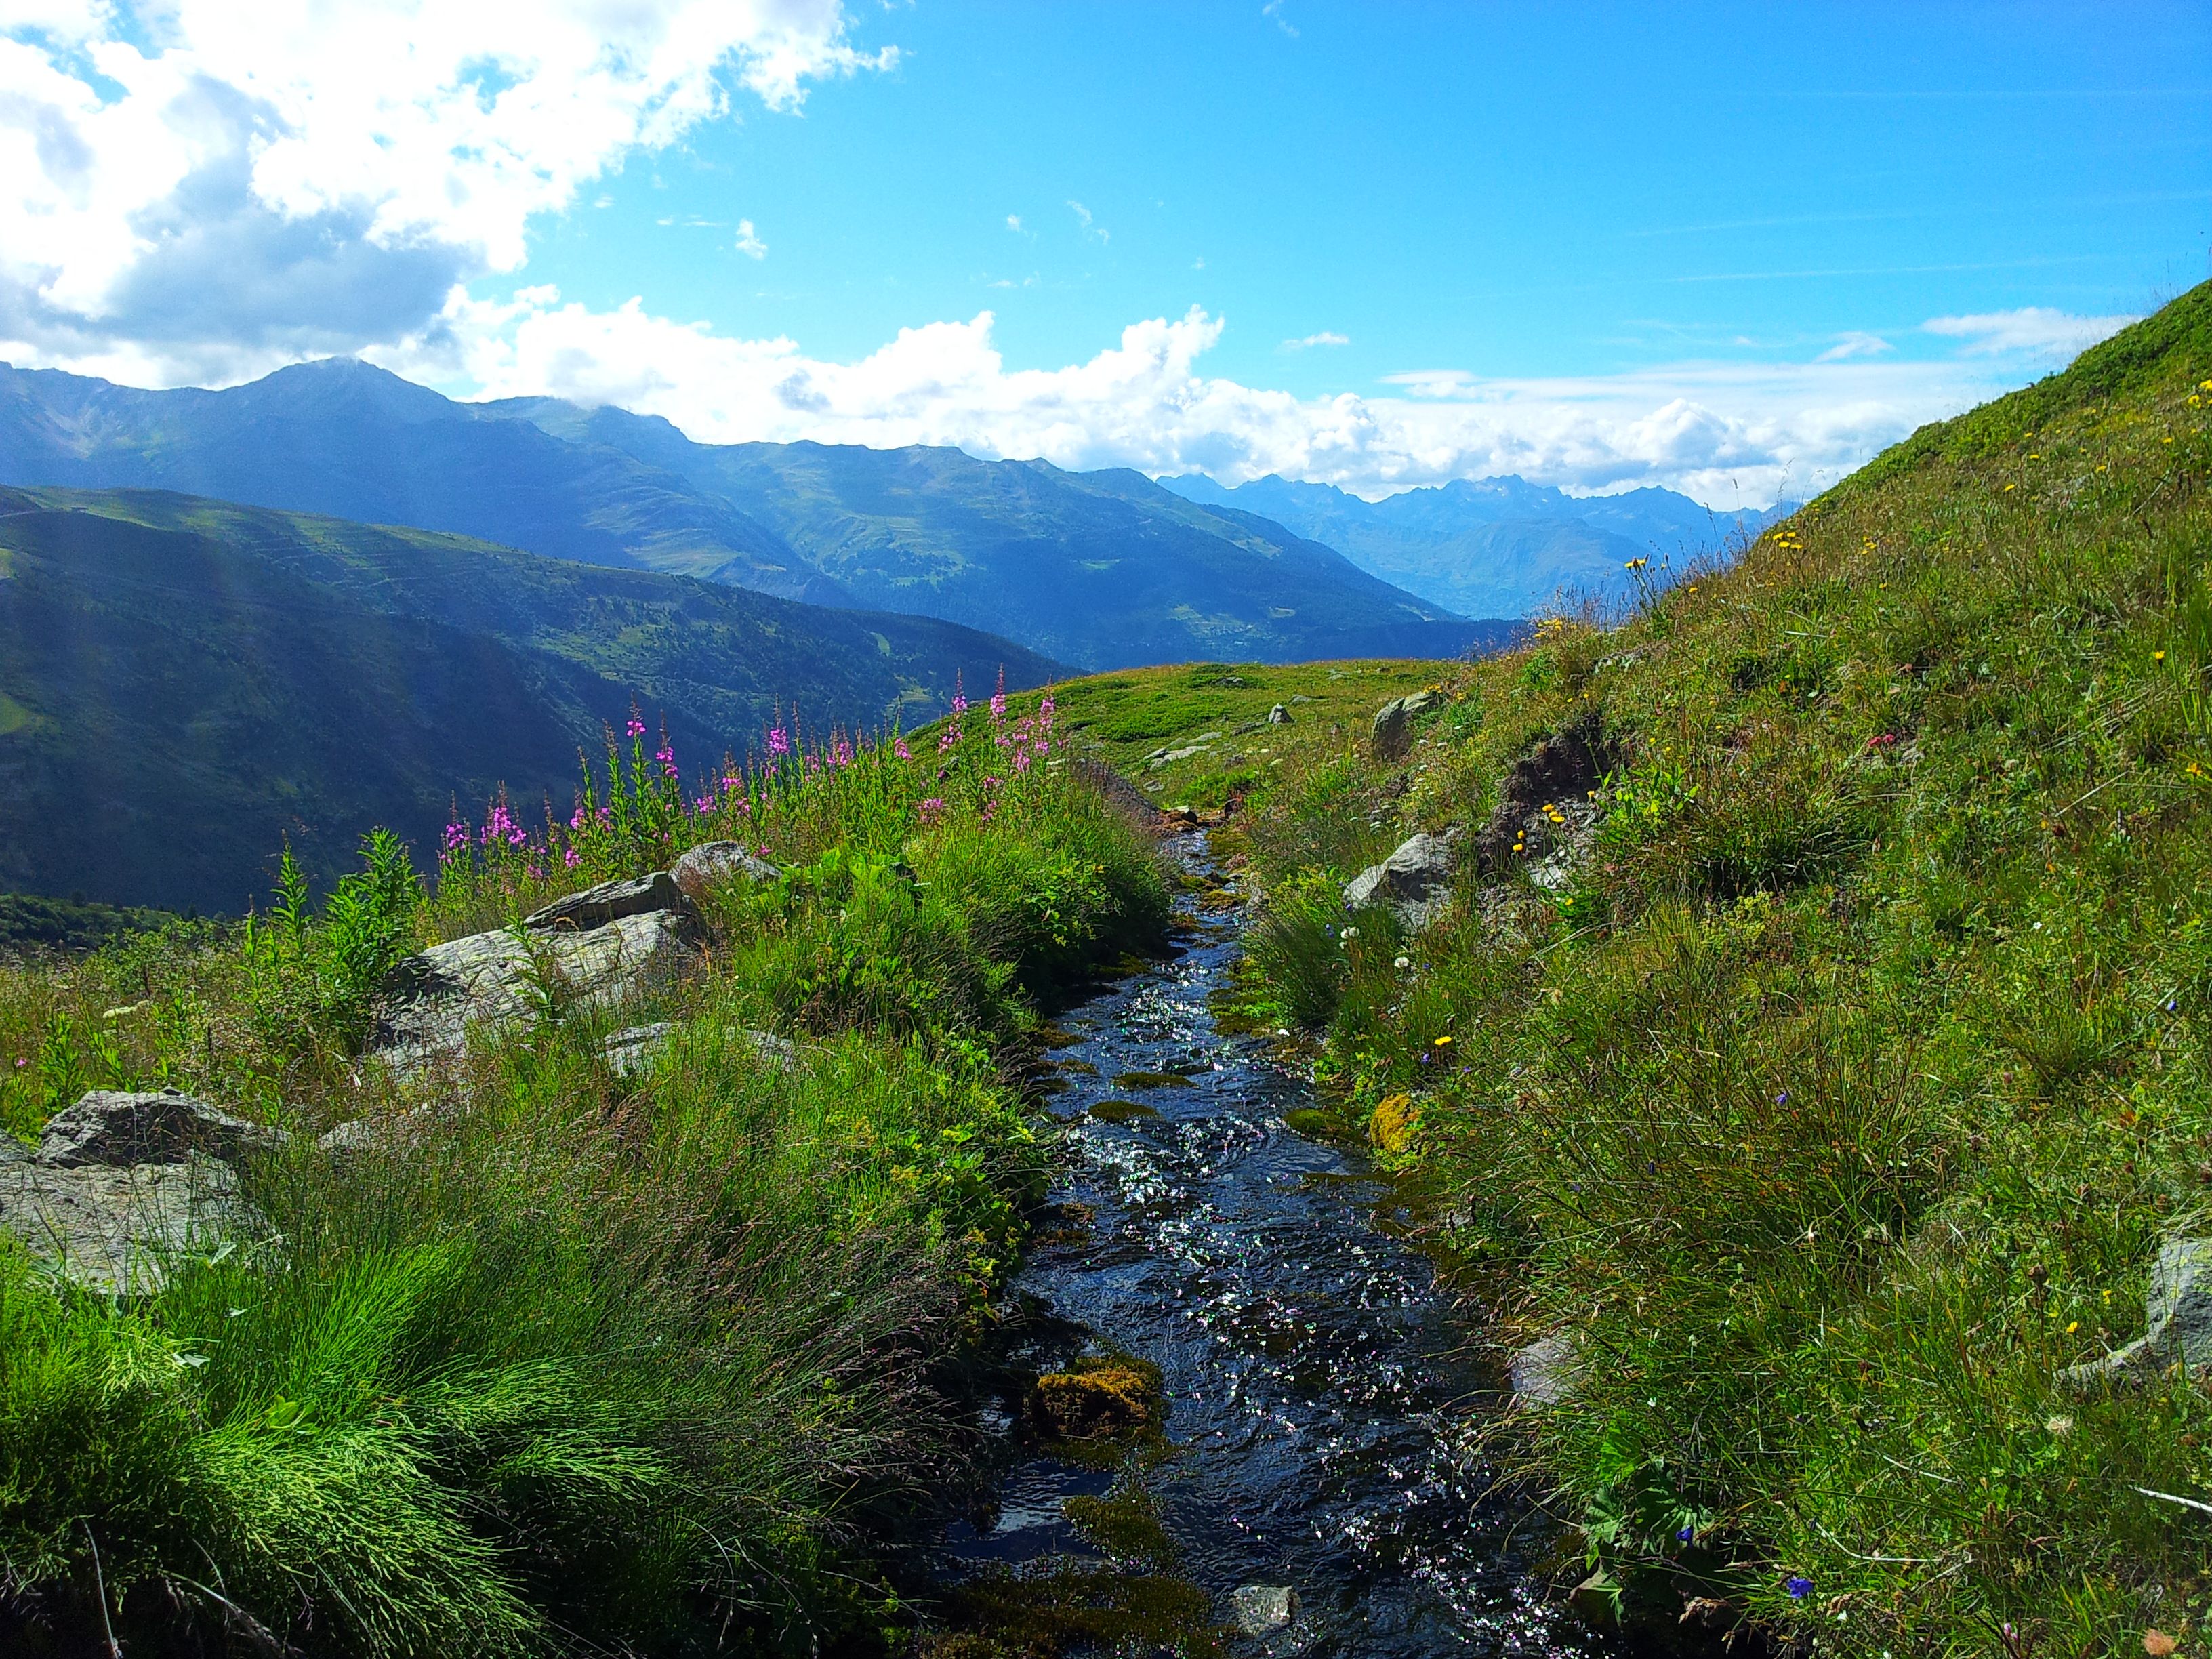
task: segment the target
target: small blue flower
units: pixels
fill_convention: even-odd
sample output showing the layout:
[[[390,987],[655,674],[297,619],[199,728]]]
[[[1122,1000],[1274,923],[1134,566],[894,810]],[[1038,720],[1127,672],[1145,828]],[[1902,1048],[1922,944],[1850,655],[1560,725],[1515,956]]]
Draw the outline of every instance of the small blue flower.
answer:
[[[1785,1581],[1784,1589],[1793,1601],[1802,1601],[1810,1595],[1814,1588],[1812,1581],[1801,1576],[1792,1576]]]
[[[1676,1535],[1679,1541],[1686,1543],[1692,1540],[1694,1528],[1686,1525],[1678,1529]]]
[[[1788,1091],[1784,1091],[1777,1095],[1775,1098],[1777,1104],[1786,1103],[1789,1097]]]

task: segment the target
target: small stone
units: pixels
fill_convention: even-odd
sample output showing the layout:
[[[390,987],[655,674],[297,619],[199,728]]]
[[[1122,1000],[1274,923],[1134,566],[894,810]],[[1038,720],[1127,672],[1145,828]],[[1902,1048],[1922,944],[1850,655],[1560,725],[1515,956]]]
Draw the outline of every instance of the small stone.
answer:
[[[1576,1346],[1571,1335],[1562,1333],[1541,1339],[1515,1352],[1508,1360],[1508,1376],[1515,1399],[1527,1406],[1539,1407],[1559,1404],[1570,1399],[1574,1392],[1577,1365]]]
[[[1292,723],[1294,719],[1285,704],[1279,702],[1272,706],[1266,722],[1270,725],[1284,725]]]
[[[125,1167],[140,1164],[179,1162],[193,1152],[227,1160],[283,1146],[288,1138],[283,1131],[229,1115],[193,1097],[172,1089],[151,1092],[92,1091],[47,1121],[37,1156],[40,1163],[56,1169],[84,1166]]]
[[[675,860],[669,872],[678,890],[689,900],[700,902],[713,889],[739,881],[755,884],[776,882],[782,873],[778,867],[747,849],[743,844],[730,841],[713,841],[694,847]]]
[[[1375,760],[1387,762],[1401,758],[1409,746],[1413,720],[1442,706],[1445,699],[1441,692],[1428,689],[1393,700],[1383,705],[1375,716],[1370,729],[1370,751]]]
[[[1241,1634],[1257,1637],[1280,1630],[1290,1625],[1297,1612],[1297,1596],[1291,1587],[1249,1584],[1236,1589],[1231,1598],[1233,1620]]]

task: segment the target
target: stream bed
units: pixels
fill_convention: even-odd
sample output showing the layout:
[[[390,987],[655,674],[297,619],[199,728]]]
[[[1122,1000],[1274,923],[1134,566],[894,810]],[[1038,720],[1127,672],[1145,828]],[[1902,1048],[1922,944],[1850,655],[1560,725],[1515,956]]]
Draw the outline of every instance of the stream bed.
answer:
[[[1401,1237],[1410,1218],[1357,1155],[1291,1131],[1285,1115],[1316,1104],[1310,1081],[1275,1061],[1273,1042],[1217,1029],[1209,1000],[1228,983],[1249,911],[1227,897],[1187,896],[1181,950],[1067,1012],[1053,1112],[1066,1127],[1057,1202],[1087,1224],[1041,1238],[1010,1288],[1037,1334],[1017,1362],[1043,1371],[1087,1349],[1127,1354],[1160,1367],[1168,1413],[1158,1454],[1115,1468],[1042,1449],[1017,1435],[1018,1401],[990,1417],[1000,1452],[995,1507],[951,1525],[939,1543],[940,1583],[1105,1562],[1064,1506],[1140,1487],[1176,1550],[1173,1574],[1203,1594],[1224,1623],[1238,1586],[1289,1587],[1297,1608],[1289,1626],[1233,1641],[1236,1651],[1382,1659],[1456,1654],[1597,1653],[1606,1646],[1544,1600],[1537,1565],[1553,1538],[1541,1517],[1494,1497],[1473,1432],[1500,1407],[1495,1376],[1473,1357],[1431,1264]],[[1194,873],[1210,868],[1202,836],[1170,844]]]

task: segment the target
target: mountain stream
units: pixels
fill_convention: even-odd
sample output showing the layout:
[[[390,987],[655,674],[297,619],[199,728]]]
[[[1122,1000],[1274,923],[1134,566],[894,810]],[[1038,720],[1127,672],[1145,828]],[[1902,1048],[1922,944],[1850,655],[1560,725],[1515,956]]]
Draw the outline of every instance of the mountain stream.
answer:
[[[1297,1598],[1289,1624],[1230,1638],[1231,1652],[1378,1659],[1463,1654],[1596,1652],[1601,1645],[1544,1601],[1535,1565],[1552,1534],[1526,1508],[1494,1498],[1473,1432],[1500,1407],[1496,1378],[1472,1357],[1432,1265],[1405,1240],[1410,1217],[1356,1153],[1294,1133],[1285,1115],[1316,1104],[1310,1080],[1275,1061],[1272,1041],[1219,1030],[1209,1009],[1237,960],[1248,913],[1229,882],[1223,897],[1186,897],[1181,949],[1065,1013],[1054,1113],[1066,1127],[1058,1205],[1083,1224],[1041,1237],[1011,1288],[1030,1334],[1016,1365],[1046,1371],[1086,1351],[1130,1355],[1159,1367],[1168,1415],[1156,1455],[1106,1463],[1020,1436],[1017,1399],[985,1412],[998,1443],[996,1499],[944,1532],[938,1545],[940,1583],[1027,1582],[1110,1565],[1112,1540],[1078,1524],[1086,1501],[1136,1498],[1170,1548],[1173,1578],[1233,1632],[1239,1586],[1288,1587]],[[1211,868],[1202,835],[1171,845],[1194,874]],[[1112,1651],[1152,1652],[1161,1644],[1122,1639]]]

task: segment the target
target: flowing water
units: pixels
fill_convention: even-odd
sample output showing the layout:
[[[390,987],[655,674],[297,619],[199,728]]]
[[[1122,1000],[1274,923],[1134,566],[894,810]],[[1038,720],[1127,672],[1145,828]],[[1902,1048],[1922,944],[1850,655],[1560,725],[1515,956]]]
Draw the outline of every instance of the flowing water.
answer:
[[[1073,1042],[1058,1054],[1069,1087],[1052,1104],[1068,1127],[1059,1201],[1091,1212],[1088,1227],[1036,1247],[1012,1286],[1045,1333],[1023,1358],[1042,1370],[1087,1345],[1149,1359],[1164,1371],[1168,1453],[1136,1477],[1024,1449],[1004,1419],[1006,1471],[995,1511],[955,1525],[943,1542],[949,1576],[1097,1555],[1063,1512],[1064,1501],[1140,1479],[1181,1552],[1176,1571],[1226,1606],[1240,1584],[1292,1587],[1300,1609],[1291,1626],[1241,1644],[1253,1652],[1385,1659],[1431,1655],[1594,1652],[1590,1638],[1543,1602],[1533,1564],[1548,1535],[1526,1510],[1492,1498],[1472,1430],[1499,1407],[1495,1379],[1468,1353],[1431,1264],[1401,1238],[1407,1218],[1357,1156],[1292,1132],[1285,1115],[1316,1104],[1309,1081],[1275,1062],[1268,1040],[1222,1032],[1208,1010],[1238,956],[1244,910],[1194,905],[1180,954],[1105,990],[1061,1020]],[[1194,870],[1206,867],[1203,840],[1188,836],[1176,849]]]

